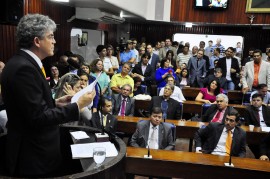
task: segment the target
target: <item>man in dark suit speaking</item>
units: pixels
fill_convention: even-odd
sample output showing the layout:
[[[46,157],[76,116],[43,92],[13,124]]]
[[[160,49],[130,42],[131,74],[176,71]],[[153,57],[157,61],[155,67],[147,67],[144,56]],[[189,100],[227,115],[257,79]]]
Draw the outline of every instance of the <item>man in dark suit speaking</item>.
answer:
[[[149,146],[149,148],[154,149],[161,149],[170,150],[174,149],[175,144],[174,144],[172,131],[171,126],[167,123],[160,122],[162,121],[162,111],[160,107],[154,107],[152,110],[151,117],[150,115],[150,120],[146,120],[140,121],[138,122],[136,130],[131,139],[130,144],[131,146],[136,147],[142,147],[144,148]]]
[[[47,57],[54,55],[54,44],[56,43],[53,32],[56,30],[56,23],[47,16],[36,14],[28,14],[21,19],[17,27],[17,32],[16,36],[18,45],[20,49],[18,53],[9,60],[2,74],[2,92],[3,98],[6,108],[8,119],[8,129],[6,147],[6,167],[10,175],[14,176],[35,177],[51,177],[58,173],[58,169],[61,165],[60,136],[58,124],[74,121],[79,119],[79,113],[82,109],[90,104],[95,96],[95,92],[89,92],[80,97],[77,103],[69,104],[71,97],[67,95],[55,100],[52,98],[52,94],[46,78],[45,72],[41,61]]]

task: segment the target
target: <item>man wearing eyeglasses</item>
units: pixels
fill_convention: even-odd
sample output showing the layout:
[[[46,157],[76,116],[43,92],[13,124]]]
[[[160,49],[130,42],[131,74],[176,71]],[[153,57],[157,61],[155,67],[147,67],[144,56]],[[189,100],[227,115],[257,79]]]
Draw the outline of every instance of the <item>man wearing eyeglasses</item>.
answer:
[[[253,53],[253,59],[255,60],[246,63],[244,68],[244,72],[242,78],[243,86],[242,90],[244,93],[248,91],[253,91],[257,89],[259,84],[267,84],[267,89],[270,90],[270,63],[266,62],[267,61],[262,60],[262,51],[257,49]]]
[[[200,129],[196,132],[194,137],[195,141],[196,151],[198,153],[205,153],[217,155],[222,155],[226,156],[230,155],[240,157],[245,157],[246,151],[246,132],[237,125],[239,121],[239,116],[238,112],[231,111],[227,114],[225,119],[225,123],[217,123],[211,122],[205,127]]]
[[[233,111],[236,112],[237,112],[233,107],[229,106],[228,105],[228,97],[224,94],[220,94],[216,96],[216,104],[212,104],[207,110],[203,116],[202,114],[202,122],[213,122],[224,123],[227,115],[228,113]]]

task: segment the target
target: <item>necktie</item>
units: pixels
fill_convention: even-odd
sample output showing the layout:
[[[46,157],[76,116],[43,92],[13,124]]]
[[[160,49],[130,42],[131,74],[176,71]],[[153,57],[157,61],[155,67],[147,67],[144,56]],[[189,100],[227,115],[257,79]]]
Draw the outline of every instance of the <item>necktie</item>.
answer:
[[[221,110],[220,112],[219,109],[216,115],[212,120],[211,122],[218,122],[221,114]]]
[[[43,65],[41,69],[44,76],[46,79],[46,75],[45,68],[44,69]]]
[[[121,116],[125,116],[126,100],[126,99],[125,97],[122,101],[121,108]]]
[[[155,148],[157,140],[156,139],[157,135],[156,137],[156,133],[157,129],[156,131],[157,128],[153,126],[152,129],[153,129],[152,133],[150,137],[149,144],[149,148],[153,149],[157,149]]]
[[[231,131],[227,131],[228,133],[226,141],[225,150],[226,148],[226,152],[229,156],[231,152],[232,140],[232,136]]]
[[[107,120],[107,115],[103,115],[103,125],[105,128]]]

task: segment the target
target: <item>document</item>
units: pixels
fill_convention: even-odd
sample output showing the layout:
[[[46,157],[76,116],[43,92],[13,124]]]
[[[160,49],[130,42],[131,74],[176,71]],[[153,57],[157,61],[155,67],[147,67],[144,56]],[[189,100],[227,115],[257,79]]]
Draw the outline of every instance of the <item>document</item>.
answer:
[[[261,130],[264,132],[270,132],[270,127],[261,127]]]
[[[73,138],[77,140],[88,138],[91,138],[85,133],[87,132],[81,131],[77,131],[75,132],[70,132]]]
[[[97,84],[97,80],[98,80],[101,74],[102,73],[99,73],[96,79],[96,80],[86,87],[75,94],[71,99],[71,103],[73,103],[77,102],[80,97],[88,92],[93,92],[91,91],[95,90],[95,85]]]
[[[102,147],[106,148],[106,157],[114,157],[118,155],[118,152],[113,143],[109,142],[96,142],[98,143],[93,143],[79,144],[75,144],[71,145],[72,157],[74,159],[89,158],[93,157],[93,149],[96,147]]]

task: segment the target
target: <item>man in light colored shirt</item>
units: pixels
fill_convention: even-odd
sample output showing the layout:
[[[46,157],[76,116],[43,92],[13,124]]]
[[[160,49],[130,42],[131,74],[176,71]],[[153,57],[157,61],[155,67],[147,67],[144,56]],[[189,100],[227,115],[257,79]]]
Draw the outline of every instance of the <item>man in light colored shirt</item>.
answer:
[[[173,136],[172,125],[167,123],[163,123],[162,120],[162,111],[160,107],[153,107],[152,112],[150,118],[150,120],[146,120],[140,121],[138,122],[136,130],[131,139],[130,145],[134,147],[148,148],[148,147],[152,149],[158,149],[173,150],[175,145]]]
[[[172,76],[168,76],[170,77],[167,77],[166,82],[167,80],[167,84],[172,85],[174,85],[174,89],[173,92],[170,97],[173,99],[174,99],[179,102],[181,102],[186,101],[186,100],[183,95],[181,89],[177,86],[175,86],[175,80]],[[164,88],[166,87],[161,88],[161,89],[159,93],[159,96],[163,96],[164,92]]]

